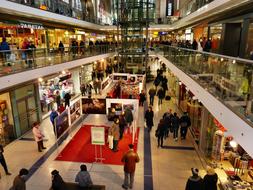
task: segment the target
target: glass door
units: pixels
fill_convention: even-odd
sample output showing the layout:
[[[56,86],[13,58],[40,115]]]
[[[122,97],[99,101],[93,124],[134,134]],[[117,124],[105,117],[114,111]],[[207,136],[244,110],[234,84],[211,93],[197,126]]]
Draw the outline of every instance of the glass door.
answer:
[[[38,121],[37,107],[36,106],[35,97],[28,97],[26,100],[28,115],[28,119],[29,127],[31,128],[33,124],[34,123]]]
[[[17,106],[19,119],[21,134],[23,134],[27,131],[28,131],[29,128],[27,127],[29,126],[28,123],[29,123],[28,120],[27,109],[26,104],[26,100],[22,100],[18,102],[17,101]]]

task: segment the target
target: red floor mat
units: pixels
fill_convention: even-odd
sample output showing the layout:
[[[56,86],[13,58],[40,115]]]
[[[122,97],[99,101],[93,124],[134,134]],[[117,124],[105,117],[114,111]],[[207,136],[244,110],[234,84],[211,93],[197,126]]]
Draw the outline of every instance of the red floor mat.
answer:
[[[91,137],[90,133],[91,127],[93,125],[84,125],[84,126],[79,129],[79,130],[72,139],[66,146],[61,153],[57,156],[56,160],[62,161],[81,162],[87,163],[91,163],[95,162],[95,146],[91,144]],[[103,163],[105,164],[118,165],[122,165],[121,159],[123,154],[129,149],[128,146],[131,142],[132,138],[132,134],[128,131],[127,130],[124,134],[123,139],[119,141],[118,149],[119,151],[115,153],[110,148],[109,150],[108,144],[102,147],[103,159],[104,157]],[[139,128],[137,128],[136,138],[134,145],[134,149],[136,152],[137,148],[139,133]],[[101,127],[105,127],[106,138],[107,137],[108,127],[106,126],[98,126]]]

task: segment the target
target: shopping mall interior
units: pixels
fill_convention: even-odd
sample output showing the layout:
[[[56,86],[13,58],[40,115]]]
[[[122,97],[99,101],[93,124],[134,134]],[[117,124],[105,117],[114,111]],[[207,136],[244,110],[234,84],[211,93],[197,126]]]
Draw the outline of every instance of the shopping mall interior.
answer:
[[[253,77],[253,2],[249,0],[0,0],[0,190],[86,190],[118,190],[122,189],[151,190],[253,190],[253,149],[252,145],[253,131]]]

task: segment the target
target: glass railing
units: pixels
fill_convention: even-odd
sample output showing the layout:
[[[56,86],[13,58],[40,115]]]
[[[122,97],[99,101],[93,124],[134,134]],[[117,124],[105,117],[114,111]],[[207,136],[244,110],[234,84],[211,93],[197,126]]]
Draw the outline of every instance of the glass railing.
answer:
[[[165,58],[166,58],[176,66],[180,69],[187,74],[205,89],[215,97],[243,119],[247,122],[253,126],[253,106],[252,102],[253,92],[253,61],[249,60],[226,56],[221,55],[212,53],[196,51],[189,49],[187,49],[169,46],[160,46],[159,50],[163,52]]]
[[[192,1],[185,3],[186,4],[181,7],[183,8],[180,8],[180,18],[186,17],[188,15],[192,13],[197,11],[198,10],[202,8],[206,5],[212,2],[213,1],[215,0],[192,0]]]
[[[75,47],[71,47],[51,49],[28,49],[12,50],[0,51],[0,77],[6,75],[24,71],[48,66],[58,64],[75,60],[87,57],[108,53],[115,52],[117,47],[113,45],[99,45],[86,47],[81,46]]]
[[[71,6],[70,3],[64,2],[65,1],[47,0],[42,1],[40,0],[7,0],[9,1],[21,4],[35,8],[36,8],[47,11],[66,16],[93,23],[103,25],[109,25],[108,23],[104,22],[103,22],[102,18],[99,18],[93,15],[88,11],[86,7],[82,7],[82,5],[80,4],[75,4],[76,7]]]

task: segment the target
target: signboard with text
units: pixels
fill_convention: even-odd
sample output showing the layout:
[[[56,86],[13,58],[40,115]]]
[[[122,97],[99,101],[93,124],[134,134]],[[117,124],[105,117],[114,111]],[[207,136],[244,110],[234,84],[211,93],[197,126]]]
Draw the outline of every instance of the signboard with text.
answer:
[[[166,16],[173,16],[173,1],[171,0],[167,0],[166,3]]]
[[[91,127],[91,144],[96,145],[105,145],[105,128],[103,127]]]

